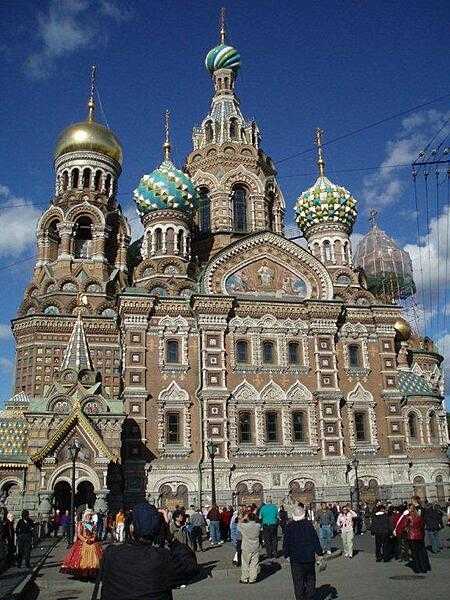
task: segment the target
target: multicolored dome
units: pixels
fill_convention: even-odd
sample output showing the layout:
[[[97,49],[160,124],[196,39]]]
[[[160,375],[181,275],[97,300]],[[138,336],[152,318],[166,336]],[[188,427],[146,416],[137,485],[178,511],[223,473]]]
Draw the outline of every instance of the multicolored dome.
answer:
[[[133,192],[138,211],[141,215],[157,210],[169,208],[187,211],[193,211],[197,208],[198,200],[198,192],[190,178],[180,170],[176,168],[170,160],[164,160],[161,165],[150,174],[144,175],[141,179],[137,189]]]
[[[312,187],[301,194],[297,201],[295,206],[296,220],[301,230],[304,232],[313,226],[320,223],[331,222],[340,223],[346,226],[350,232],[357,217],[356,201],[351,195],[349,191],[342,187],[335,185],[326,176],[320,176]]]
[[[222,43],[209,51],[206,57],[205,62],[206,67],[211,74],[220,69],[231,69],[236,75],[241,65],[240,55],[234,47]]]

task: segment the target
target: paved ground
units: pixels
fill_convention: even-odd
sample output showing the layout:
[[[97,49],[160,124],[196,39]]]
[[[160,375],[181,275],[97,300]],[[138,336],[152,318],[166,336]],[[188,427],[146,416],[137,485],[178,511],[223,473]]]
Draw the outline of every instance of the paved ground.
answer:
[[[367,534],[358,538],[356,545],[359,551],[355,557],[350,561],[340,557],[329,562],[327,570],[318,576],[318,591],[315,600],[324,600],[334,598],[341,600],[383,600],[387,599],[404,600],[448,600],[450,587],[450,549],[445,550],[438,555],[430,555],[432,564],[432,573],[425,576],[417,576],[404,564],[395,562],[385,563],[376,563],[373,554],[373,539]],[[229,566],[234,552],[229,544],[219,548],[209,550],[198,556],[204,567],[204,575],[202,580],[174,592],[174,600],[226,600],[233,600],[241,596],[248,600],[294,600],[289,565],[282,560],[277,561],[272,567],[263,561],[263,580],[254,585],[239,585],[239,570]],[[60,546],[50,555],[25,600],[90,600],[93,588],[92,584],[80,582],[58,572],[58,567],[65,550]],[[450,538],[450,529],[446,528],[446,538]]]

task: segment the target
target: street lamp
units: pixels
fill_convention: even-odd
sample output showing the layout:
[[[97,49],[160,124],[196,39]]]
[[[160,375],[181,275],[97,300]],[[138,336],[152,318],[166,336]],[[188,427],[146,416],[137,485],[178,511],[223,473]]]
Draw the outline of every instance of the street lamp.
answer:
[[[71,498],[70,527],[70,533],[69,544],[73,543],[75,532],[75,471],[76,461],[79,453],[81,449],[81,445],[78,440],[74,439],[68,447],[69,455],[72,461],[72,475]]]
[[[216,445],[210,440],[209,440],[206,446],[208,454],[211,460],[211,484],[212,504],[215,505],[216,503],[216,491],[215,480],[214,459],[218,449]]]
[[[359,461],[356,456],[354,456],[351,463],[355,471],[355,498],[357,506],[359,506],[360,500],[359,490],[358,475],[358,471]]]

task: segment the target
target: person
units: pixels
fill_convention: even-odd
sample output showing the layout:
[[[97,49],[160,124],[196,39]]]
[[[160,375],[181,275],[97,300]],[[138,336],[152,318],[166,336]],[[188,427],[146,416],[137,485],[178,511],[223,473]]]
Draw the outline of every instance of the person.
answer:
[[[333,530],[336,523],[335,517],[330,505],[323,503],[320,510],[317,512],[316,519],[319,526],[319,537],[323,551],[331,555],[331,546],[333,535]]]
[[[116,540],[121,543],[124,542],[125,524],[125,514],[123,510],[124,509],[120,509],[115,518],[115,526]]]
[[[99,541],[102,541],[104,536],[105,518],[104,512],[98,511],[97,514],[96,531],[97,537]]]
[[[380,505],[372,520],[371,529],[371,533],[375,538],[375,547],[376,561],[379,562],[383,561],[388,562],[390,558],[389,540],[393,531],[390,518],[383,505]]]
[[[283,536],[284,534],[286,525],[288,521],[288,512],[285,510],[284,505],[281,505],[278,514],[278,518],[282,532]]]
[[[70,538],[71,522],[69,512],[67,509],[61,516],[60,521],[61,530],[63,538],[67,539],[67,544],[69,547],[70,543]]]
[[[393,533],[400,517],[401,516],[398,507],[393,506],[391,505],[388,509],[388,515],[390,522],[390,534],[388,543],[389,551],[389,557],[392,558],[392,556],[396,560],[400,560],[401,555],[400,548],[400,540]]]
[[[172,518],[169,525],[169,537],[170,541],[176,540],[179,542],[188,545],[188,534],[185,526],[186,522],[184,513],[179,509],[173,512]]]
[[[97,541],[95,528],[92,521],[93,510],[86,509],[76,527],[76,538],[74,543],[65,557],[60,569],[62,573],[70,574],[81,579],[90,579],[96,577],[98,573],[103,553],[101,543]]]
[[[443,527],[443,522],[442,520],[443,514],[438,504],[434,504],[426,503],[424,509],[423,514],[425,529],[426,533],[431,544],[431,549],[432,553],[439,553],[441,549],[440,538],[440,532]]]
[[[303,504],[299,503],[297,507],[294,508],[291,521],[287,523],[283,543],[283,548],[284,556],[290,560],[291,572],[296,600],[312,600],[315,594],[316,582],[316,576],[315,565],[316,555],[323,556],[323,550],[316,531],[311,521],[307,520]]]
[[[243,517],[243,513],[242,509],[236,509],[232,517],[230,524],[230,535],[231,541],[235,548],[235,554],[232,561],[234,565],[238,567],[241,566],[242,550],[242,537],[240,532],[238,528],[238,524]]]
[[[342,511],[339,515],[337,521],[337,526],[340,528],[344,553],[344,558],[353,558],[354,531],[353,521],[356,517],[356,513],[352,510],[349,505],[345,505],[342,509]]]
[[[255,513],[248,513],[238,524],[238,530],[241,535],[241,573],[240,582],[245,584],[247,583],[252,584],[256,582],[259,570],[259,558],[261,525],[257,522]]]
[[[203,552],[203,529],[206,525],[205,519],[200,508],[199,507],[190,514],[189,518],[189,522],[191,526],[191,531],[190,533],[193,549],[196,553],[198,549]]]
[[[134,506],[133,511],[133,520],[131,530],[132,540],[120,545],[109,545],[105,551],[100,574],[96,587],[101,583],[101,600],[173,600],[172,590],[175,584],[180,566],[176,564],[167,548],[154,545],[160,536],[162,519],[155,506],[146,502]]]
[[[277,535],[278,525],[278,507],[273,503],[271,498],[268,498],[267,503],[263,504],[259,512],[259,518],[262,525],[262,531],[265,549],[266,550],[267,558],[277,558],[277,553],[278,539]]]
[[[34,531],[34,523],[29,516],[29,510],[23,510],[21,514],[21,519],[17,522],[16,529],[17,560],[17,565],[20,569],[24,560],[25,564],[25,568],[31,568],[30,559],[33,539]]]
[[[0,524],[1,534],[0,536],[6,548],[6,553],[7,564],[10,565],[14,563],[15,555],[14,523],[14,514],[9,512],[6,507],[2,507],[1,510],[2,515]]]
[[[403,531],[406,531],[411,551],[412,557],[411,567],[415,573],[425,573],[431,570],[431,566],[429,560],[424,540],[425,536],[425,529],[424,520],[420,513],[416,505],[411,503],[407,511],[402,515],[397,524],[394,534],[401,535]]]
[[[226,543],[229,539],[229,528],[232,515],[232,510],[224,506],[220,512],[220,527],[221,539]]]
[[[207,514],[207,518],[209,522],[209,530],[211,543],[214,545],[224,544],[220,537],[220,513],[217,504],[213,503],[210,509]]]

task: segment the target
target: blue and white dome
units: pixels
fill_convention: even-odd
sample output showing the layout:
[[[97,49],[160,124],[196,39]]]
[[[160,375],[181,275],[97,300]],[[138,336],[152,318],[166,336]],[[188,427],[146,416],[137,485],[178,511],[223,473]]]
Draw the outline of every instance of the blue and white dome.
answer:
[[[175,167],[173,163],[169,160],[164,160],[158,168],[154,170],[151,174],[147,174],[142,177],[138,186],[134,191],[133,195],[137,206],[138,212],[143,215],[156,210],[165,209],[174,209],[189,212],[194,212],[198,204],[198,192],[190,178],[183,172]]]
[[[231,69],[236,76],[241,64],[239,52],[233,47],[222,43],[209,51],[205,60],[205,66],[212,75],[216,70],[223,69]]]

